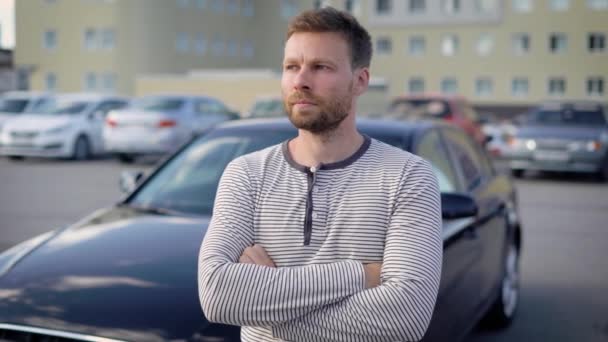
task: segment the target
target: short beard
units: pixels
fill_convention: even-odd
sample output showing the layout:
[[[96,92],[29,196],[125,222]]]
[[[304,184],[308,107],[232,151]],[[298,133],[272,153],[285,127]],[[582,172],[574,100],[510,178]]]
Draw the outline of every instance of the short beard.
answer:
[[[345,120],[349,113],[352,99],[352,95],[339,98],[327,101],[310,94],[299,92],[294,92],[289,96],[285,102],[286,111],[290,120],[295,127],[299,129],[305,130],[317,135],[325,135],[336,130],[341,123]],[[301,100],[309,100],[315,103],[319,109],[319,113],[294,113],[293,107],[296,102]]]

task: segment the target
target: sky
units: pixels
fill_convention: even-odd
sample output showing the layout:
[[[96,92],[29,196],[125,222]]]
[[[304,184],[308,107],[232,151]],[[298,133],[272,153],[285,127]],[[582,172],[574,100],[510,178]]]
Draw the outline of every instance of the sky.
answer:
[[[0,46],[3,48],[13,48],[15,44],[14,23],[14,0],[0,0],[0,31],[1,29]]]

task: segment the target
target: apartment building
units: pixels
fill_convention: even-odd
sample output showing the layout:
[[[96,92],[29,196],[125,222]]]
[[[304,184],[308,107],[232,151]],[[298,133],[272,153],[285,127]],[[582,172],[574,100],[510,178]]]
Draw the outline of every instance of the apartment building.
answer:
[[[290,18],[302,10],[315,7],[330,6],[350,11],[371,31],[374,47],[372,70],[373,82],[369,92],[376,98],[386,98],[405,93],[434,92],[465,95],[479,107],[525,107],[545,99],[608,99],[608,0],[29,0],[17,2],[17,29],[16,64],[32,69],[31,88],[65,91],[82,90],[107,90],[130,94],[164,90],[197,89],[180,83],[211,82],[204,88],[212,88],[218,77],[202,80],[184,76],[194,69],[280,69],[285,29]],[[163,78],[154,76],[172,74],[172,82],[163,89]],[[234,88],[222,96],[227,100],[235,95]]]
[[[301,10],[300,1],[258,0],[26,0],[16,2],[16,64],[31,71],[31,88],[55,91],[110,91],[128,94],[134,94],[135,76],[153,73],[181,73],[200,68],[266,68],[280,65],[284,33],[288,19]]]

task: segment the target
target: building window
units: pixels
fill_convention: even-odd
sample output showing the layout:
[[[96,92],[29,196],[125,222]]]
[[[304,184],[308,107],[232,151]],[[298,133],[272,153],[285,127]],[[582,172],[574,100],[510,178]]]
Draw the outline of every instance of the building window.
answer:
[[[493,81],[489,78],[478,78],[475,83],[475,91],[477,96],[480,97],[488,97],[492,95],[493,93]]]
[[[326,0],[315,0],[313,6],[315,9],[319,9],[330,6],[331,4]]]
[[[527,78],[519,77],[517,77],[512,80],[512,95],[516,97],[525,97],[528,95],[529,91],[529,82]]]
[[[569,0],[550,0],[550,8],[554,11],[567,11],[569,8]]]
[[[239,52],[239,44],[237,41],[233,40],[232,40],[228,42],[227,47],[227,55],[231,57],[235,57],[238,56]]]
[[[176,50],[181,53],[186,53],[189,51],[190,47],[190,39],[187,33],[180,32],[177,36],[176,41]]]
[[[566,81],[564,78],[558,77],[553,77],[548,80],[548,95],[553,96],[562,96],[565,94],[566,90]]]
[[[97,77],[95,73],[91,72],[87,72],[85,75],[84,80],[84,90],[87,91],[96,91],[97,89]]]
[[[447,56],[454,56],[457,52],[459,43],[457,35],[453,35],[449,34],[451,35],[446,35],[442,37],[441,44],[441,51],[442,55]]]
[[[102,38],[101,45],[102,49],[107,50],[113,50],[115,46],[115,31],[112,29],[106,29],[102,31]]]
[[[238,15],[239,13],[239,4],[238,0],[227,0],[227,4],[226,5],[228,14],[233,15]]]
[[[224,0],[211,0],[211,10],[217,13],[220,13],[224,11]]]
[[[102,78],[102,88],[103,90],[108,92],[112,92],[116,90],[116,75],[112,73],[105,73]]]
[[[408,51],[409,55],[417,56],[424,55],[426,50],[426,42],[424,37],[422,36],[414,36],[409,38],[408,47]]]
[[[418,77],[414,77],[408,80],[408,89],[407,89],[409,93],[417,94],[418,93],[424,93],[425,91],[425,82],[423,78]]]
[[[567,45],[567,38],[565,34],[563,33],[552,33],[549,37],[549,51],[552,53],[562,53],[566,51]]]
[[[426,10],[426,0],[409,0],[408,11],[412,14],[417,14],[424,13]]]
[[[604,52],[606,51],[606,47],[605,36],[603,33],[589,33],[588,36],[588,51],[591,53],[599,53]]]
[[[532,11],[532,0],[512,0],[512,3],[514,11],[523,13],[527,13]]]
[[[590,96],[603,96],[604,94],[604,80],[602,77],[596,76],[594,77],[589,77],[587,80],[587,94]]]
[[[225,44],[224,40],[220,37],[216,36],[213,41],[211,49],[213,55],[216,56],[223,56],[224,54],[225,48]]]
[[[608,0],[587,0],[587,4],[590,9],[597,10],[607,10],[608,8]]]
[[[207,50],[207,41],[205,35],[202,33],[198,33],[194,41],[194,50],[197,55],[205,55]]]
[[[177,0],[177,6],[181,8],[187,8],[189,6],[190,2],[189,0]]]
[[[253,17],[254,15],[254,7],[253,0],[243,0],[242,5],[241,14],[246,17]]]
[[[376,0],[375,9],[377,14],[380,15],[389,15],[392,10],[392,0]]]
[[[281,16],[283,19],[287,19],[292,17],[296,14],[298,10],[296,5],[295,0],[282,0],[281,2],[281,6],[280,10],[281,12]]]
[[[83,44],[85,49],[89,51],[90,51],[94,50],[98,48],[98,37],[97,30],[92,28],[88,28],[84,30],[83,39]]]
[[[254,47],[253,42],[249,41],[244,41],[246,42],[243,42],[241,50],[242,56],[248,59],[250,59],[254,57]]]
[[[51,72],[50,72],[45,75],[45,89],[48,91],[56,91],[57,89],[57,77],[55,73]]]
[[[456,79],[452,77],[447,77],[443,79],[442,78],[440,86],[441,90],[442,93],[450,95],[451,94],[456,94],[458,91],[458,83]]]
[[[376,44],[376,49],[379,55],[380,54],[390,54],[392,51],[392,42],[390,38],[386,37],[381,37],[377,39]]]
[[[481,56],[485,56],[489,55],[492,51],[494,46],[494,42],[493,38],[490,34],[486,33],[482,33],[484,34],[481,34],[477,42],[476,47],[477,53]]]
[[[206,8],[207,4],[207,0],[196,0],[195,2],[195,6],[199,9],[203,9]]]
[[[474,8],[477,13],[488,13],[493,12],[496,8],[496,0],[475,0],[474,3]]]
[[[516,55],[522,55],[526,54],[530,52],[530,38],[529,34],[525,33],[517,33],[513,35],[512,44],[513,50]]]
[[[356,17],[361,15],[361,0],[345,0],[345,10],[351,14]]]
[[[461,10],[461,1],[459,0],[442,0],[442,4],[441,8],[443,13],[450,14],[456,14],[460,12]]]
[[[57,48],[58,39],[57,38],[57,32],[54,30],[46,30],[44,33],[44,39],[43,37],[44,44],[44,48],[49,50],[53,50]]]

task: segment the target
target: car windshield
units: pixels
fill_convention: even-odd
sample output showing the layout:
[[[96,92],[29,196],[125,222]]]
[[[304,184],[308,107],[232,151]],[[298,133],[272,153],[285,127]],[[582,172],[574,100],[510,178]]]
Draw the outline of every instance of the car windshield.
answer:
[[[76,101],[72,100],[70,101],[60,101],[51,109],[49,109],[47,113],[51,114],[60,115],[74,115],[82,113],[90,104],[92,102],[84,101]]]
[[[27,99],[0,99],[0,112],[5,113],[14,114],[18,114],[24,112],[29,102]]]
[[[154,111],[175,111],[179,110],[183,107],[185,102],[184,99],[178,98],[156,97],[145,97],[138,99],[134,100],[130,106],[130,108],[145,112]]]
[[[602,126],[607,124],[605,114],[600,106],[588,106],[580,105],[578,106],[571,106],[556,108],[547,107],[531,112],[528,118],[528,123],[540,125],[547,125],[590,126]]]
[[[227,133],[213,132],[194,142],[166,165],[129,201],[129,205],[148,207],[159,207],[191,214],[204,215],[211,215],[218,185],[222,174],[228,163],[237,157],[266,147],[280,143],[295,136],[296,130],[259,135],[259,131]]]
[[[429,118],[442,119],[449,115],[449,107],[447,101],[436,99],[400,99],[393,101],[388,110],[389,114],[398,116],[404,118],[421,118],[419,119]]]
[[[285,115],[285,110],[282,101],[278,100],[261,100],[256,102],[250,112],[252,117],[281,117]]]

